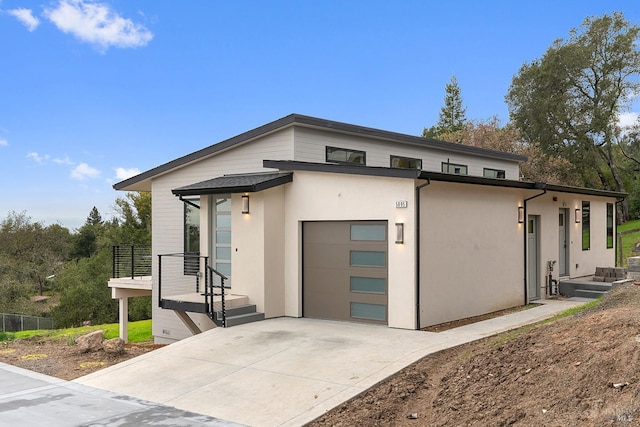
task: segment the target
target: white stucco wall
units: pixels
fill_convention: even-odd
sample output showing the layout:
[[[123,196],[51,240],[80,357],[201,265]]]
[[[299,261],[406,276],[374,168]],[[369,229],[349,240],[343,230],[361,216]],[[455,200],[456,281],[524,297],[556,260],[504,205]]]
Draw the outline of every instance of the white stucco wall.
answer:
[[[414,180],[397,178],[296,171],[293,182],[285,186],[285,233],[284,252],[285,302],[284,311],[287,316],[302,317],[302,238],[301,223],[306,221],[369,220],[387,220],[389,225],[388,248],[388,323],[390,327],[414,329],[416,325],[415,306],[415,237],[411,230],[415,228],[415,193]],[[405,244],[395,244],[395,222],[405,223]],[[396,200],[407,200],[408,208],[395,208]]]
[[[278,187],[255,193],[248,193],[250,202],[250,214],[241,214],[241,194],[233,194],[232,201],[232,289],[233,294],[248,295],[250,304],[256,304],[257,312],[264,312],[266,318],[284,316],[284,187]]]
[[[528,202],[527,209],[528,215],[540,215],[540,243],[541,262],[539,277],[544,278],[547,274],[546,261],[558,261],[559,251],[558,217],[560,208],[568,208],[567,225],[569,229],[570,240],[569,265],[569,277],[573,278],[594,275],[596,267],[615,267],[615,248],[606,248],[606,203],[615,203],[615,199],[576,194],[553,192],[549,192],[544,195]],[[575,223],[575,209],[582,209],[582,201],[590,201],[591,216],[590,233],[591,238],[589,250],[582,250],[582,223]],[[545,297],[544,282],[541,282],[541,295]],[[558,278],[557,266],[553,277]]]
[[[521,195],[518,190],[484,186],[437,182],[433,182],[421,190],[420,210],[420,290],[420,311],[421,327],[469,317],[524,304],[523,224],[517,223],[517,209]]]

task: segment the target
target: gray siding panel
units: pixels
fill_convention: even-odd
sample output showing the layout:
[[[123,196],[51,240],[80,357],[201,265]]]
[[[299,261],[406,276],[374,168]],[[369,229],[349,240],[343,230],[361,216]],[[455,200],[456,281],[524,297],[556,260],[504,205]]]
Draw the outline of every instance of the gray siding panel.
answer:
[[[519,162],[470,155],[451,151],[395,143],[366,137],[329,132],[315,129],[298,127],[295,131],[295,156],[294,160],[308,162],[325,162],[325,147],[329,146],[361,150],[366,152],[366,160],[367,166],[390,167],[390,156],[394,155],[422,159],[423,170],[440,172],[442,161],[467,165],[469,175],[483,176],[483,169],[488,168],[505,170],[507,179],[519,180]]]

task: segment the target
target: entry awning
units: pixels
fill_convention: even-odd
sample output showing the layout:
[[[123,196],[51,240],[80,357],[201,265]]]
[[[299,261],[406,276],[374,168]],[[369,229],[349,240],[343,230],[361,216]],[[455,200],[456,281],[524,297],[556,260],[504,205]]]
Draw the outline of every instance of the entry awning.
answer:
[[[284,184],[292,182],[293,176],[292,172],[243,174],[235,175],[227,175],[177,188],[172,190],[172,193],[177,196],[189,196],[215,194],[243,193],[256,192],[264,190]]]

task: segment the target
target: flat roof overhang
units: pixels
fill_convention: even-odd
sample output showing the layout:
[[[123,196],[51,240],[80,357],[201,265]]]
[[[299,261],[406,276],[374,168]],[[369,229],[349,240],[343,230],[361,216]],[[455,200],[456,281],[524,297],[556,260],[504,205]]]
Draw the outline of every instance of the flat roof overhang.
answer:
[[[362,165],[316,163],[293,161],[265,160],[262,165],[266,168],[272,168],[284,171],[292,171],[296,170],[364,175],[419,179],[444,182],[512,188],[527,190],[539,190],[606,197],[621,199],[627,197],[628,193],[612,191],[545,183],[541,182],[512,180],[435,172],[395,168],[360,166]]]

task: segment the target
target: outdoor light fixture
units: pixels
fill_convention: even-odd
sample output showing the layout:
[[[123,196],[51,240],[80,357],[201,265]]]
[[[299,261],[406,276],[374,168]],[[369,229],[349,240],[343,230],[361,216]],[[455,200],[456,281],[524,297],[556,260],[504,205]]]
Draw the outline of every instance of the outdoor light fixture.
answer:
[[[398,244],[403,244],[404,242],[404,224],[402,223],[397,223],[395,224],[396,230],[396,239],[395,243]]]
[[[580,209],[576,208],[575,211],[575,223],[580,223],[581,221],[581,213]]]
[[[518,223],[520,224],[524,223],[524,206],[519,206],[518,209]]]
[[[242,214],[249,214],[249,196],[247,195],[242,195]]]

